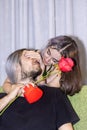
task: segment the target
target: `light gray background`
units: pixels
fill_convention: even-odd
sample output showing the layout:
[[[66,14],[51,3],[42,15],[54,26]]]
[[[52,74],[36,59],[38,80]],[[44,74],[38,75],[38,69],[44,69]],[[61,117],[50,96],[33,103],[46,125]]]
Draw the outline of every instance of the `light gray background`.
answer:
[[[81,66],[83,78],[83,83],[87,84],[87,57],[86,59],[87,51],[87,43],[86,45],[87,39],[87,0],[0,0],[0,84],[1,86],[6,77],[5,68],[5,64],[7,56],[12,52],[17,49],[26,47],[29,48],[35,48],[39,49],[43,48],[46,44],[48,39],[59,35],[72,35],[76,37],[79,41],[78,44],[80,52]]]

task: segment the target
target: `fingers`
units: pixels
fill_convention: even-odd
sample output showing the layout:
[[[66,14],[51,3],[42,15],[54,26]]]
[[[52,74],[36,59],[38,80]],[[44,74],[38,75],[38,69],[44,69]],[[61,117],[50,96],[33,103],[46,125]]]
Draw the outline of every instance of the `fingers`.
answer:
[[[33,58],[40,59],[40,54],[38,52],[30,51],[28,53],[26,52],[24,56],[28,58]]]
[[[13,87],[11,93],[12,96],[14,97],[18,95],[23,96],[25,91],[24,90],[25,85],[26,87],[30,87],[30,83],[34,88],[35,84],[30,82],[26,84],[24,84],[18,83],[11,86]]]
[[[18,96],[16,95],[21,95],[23,92],[22,91],[24,87],[24,85],[22,84],[14,84],[13,86],[12,84],[12,89],[10,93],[12,93],[10,94],[14,96],[12,97]]]

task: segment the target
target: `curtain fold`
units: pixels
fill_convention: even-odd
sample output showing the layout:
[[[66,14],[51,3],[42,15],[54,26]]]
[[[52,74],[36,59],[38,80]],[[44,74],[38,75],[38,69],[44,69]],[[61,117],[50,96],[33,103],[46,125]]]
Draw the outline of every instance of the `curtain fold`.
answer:
[[[24,48],[34,48],[39,49],[43,48],[46,44],[48,39],[59,35],[73,35],[76,37],[81,39],[82,43],[79,42],[78,46],[79,46],[81,61],[81,65],[83,78],[83,82],[87,84],[87,78],[86,80],[87,72],[87,61],[86,57],[87,53],[87,43],[86,45],[87,37],[87,28],[86,30],[87,22],[87,0],[81,0],[83,1],[77,0],[0,0],[0,62],[1,60],[0,69],[0,82],[1,86],[6,77],[5,68],[5,64],[7,56],[12,52],[17,49]]]

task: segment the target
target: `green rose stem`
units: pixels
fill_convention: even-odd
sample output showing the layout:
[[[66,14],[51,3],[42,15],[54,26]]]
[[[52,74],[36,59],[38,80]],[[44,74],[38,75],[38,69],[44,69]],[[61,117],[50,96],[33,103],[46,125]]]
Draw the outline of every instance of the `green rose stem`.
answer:
[[[0,113],[0,116],[4,113],[7,108],[17,99],[20,95],[17,96],[12,100],[8,103],[8,105],[4,108],[3,109]]]
[[[39,82],[43,81],[48,78],[48,77],[54,75],[52,74],[56,74],[60,73],[61,75],[61,71],[59,70],[55,71],[57,72],[51,72],[53,71],[48,72],[45,76],[41,76],[40,79],[35,82],[35,84],[39,83]]]

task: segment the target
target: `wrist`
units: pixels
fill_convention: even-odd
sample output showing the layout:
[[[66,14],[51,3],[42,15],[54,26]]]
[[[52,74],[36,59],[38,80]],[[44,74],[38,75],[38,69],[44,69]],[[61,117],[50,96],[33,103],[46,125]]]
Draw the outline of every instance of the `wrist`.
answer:
[[[9,100],[9,101],[15,98],[17,96],[15,96],[11,93],[10,92],[7,96],[7,100]]]

